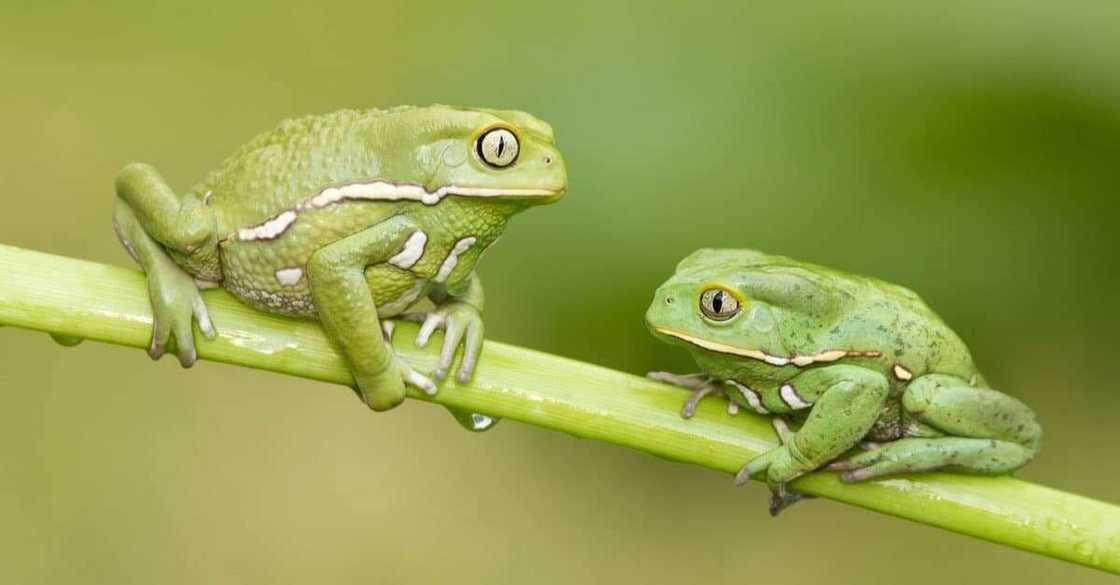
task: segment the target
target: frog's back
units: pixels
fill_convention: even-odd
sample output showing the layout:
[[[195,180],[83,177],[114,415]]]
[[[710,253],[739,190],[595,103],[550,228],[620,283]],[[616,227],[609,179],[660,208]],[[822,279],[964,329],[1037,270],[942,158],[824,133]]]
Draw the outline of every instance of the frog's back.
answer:
[[[858,300],[845,318],[853,330],[865,330],[869,336],[876,337],[887,344],[880,349],[891,364],[900,364],[913,376],[934,373],[954,375],[966,379],[972,378],[977,372],[969,350],[963,341],[918,294],[905,287],[870,277],[832,271],[846,279]]]
[[[214,210],[219,236],[224,237],[239,228],[258,224],[296,206],[301,201],[315,194],[325,186],[377,177],[381,171],[381,162],[367,145],[365,128],[386,116],[392,116],[415,108],[405,107],[388,110],[344,110],[286,120],[273,129],[258,135],[240,148],[194,188],[193,193]]]

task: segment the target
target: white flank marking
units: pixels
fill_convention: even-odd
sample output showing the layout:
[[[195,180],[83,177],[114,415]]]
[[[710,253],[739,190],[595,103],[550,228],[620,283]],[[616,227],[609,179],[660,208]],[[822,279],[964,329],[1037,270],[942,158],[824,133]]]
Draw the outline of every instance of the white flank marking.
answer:
[[[796,355],[790,359],[790,362],[797,366],[802,367],[819,362],[832,362],[847,356],[848,352],[844,350],[827,350],[813,355]]]
[[[417,231],[412,233],[404,244],[402,251],[389,259],[389,263],[403,269],[409,269],[419,261],[423,254],[427,240],[427,235],[422,231]]]
[[[814,361],[821,362],[829,362],[838,360],[848,355],[848,352],[844,350],[826,350],[814,356]]]
[[[300,207],[321,208],[343,200],[362,200],[395,201],[406,200],[419,201],[427,205],[434,205],[449,195],[476,197],[555,196],[557,191],[546,189],[518,189],[445,186],[431,192],[419,185],[411,184],[398,184],[385,181],[375,181],[366,183],[354,183],[338,187],[328,187],[304,203]]]
[[[796,392],[795,388],[789,384],[785,384],[779,390],[780,396],[785,403],[791,408],[795,410],[810,407],[810,403],[804,401]]]
[[[893,365],[893,372],[896,378],[903,381],[907,381],[912,380],[913,376],[912,372],[898,364]]]
[[[275,273],[276,280],[282,285],[287,286],[293,286],[299,282],[303,275],[303,270],[298,267],[277,270]]]
[[[407,200],[421,202],[427,205],[435,205],[445,197],[451,195],[470,197],[555,197],[561,191],[548,189],[528,188],[501,188],[445,186],[430,192],[420,185],[377,180],[363,183],[353,183],[345,185],[325,188],[315,195],[299,203],[291,210],[286,211],[274,218],[256,226],[238,229],[236,233],[240,240],[271,239],[281,234],[293,222],[297,219],[297,211],[322,208],[344,200],[397,201]]]
[[[784,366],[790,363],[790,359],[783,357],[766,354],[763,359],[766,363],[777,366]]]
[[[470,235],[469,237],[458,240],[439,268],[438,272],[434,278],[434,282],[444,282],[458,264],[458,257],[469,249],[478,239]]]
[[[769,414],[769,412],[762,403],[759,394],[755,391],[733,380],[728,380],[727,382],[736,388],[748,403],[749,406],[755,411],[760,414]]]
[[[288,210],[267,221],[252,227],[238,229],[237,233],[240,240],[245,241],[249,241],[261,239],[274,239],[285,231],[297,218],[297,212]]]
[[[815,360],[813,356],[796,355],[790,359],[790,363],[794,364],[795,366],[802,367],[806,366],[814,362]]]

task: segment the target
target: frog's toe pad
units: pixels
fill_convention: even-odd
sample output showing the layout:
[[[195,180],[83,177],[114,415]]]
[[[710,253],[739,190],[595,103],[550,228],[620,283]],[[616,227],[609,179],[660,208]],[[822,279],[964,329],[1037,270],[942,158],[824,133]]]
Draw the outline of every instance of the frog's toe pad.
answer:
[[[200,330],[206,338],[212,340],[217,337],[217,331],[209,315],[208,309],[201,297],[196,295],[192,304],[192,310],[194,317],[198,324]]]
[[[415,339],[415,345],[421,348],[426,347],[432,335],[439,329],[445,327],[447,323],[447,316],[437,311],[427,313],[423,321]]]
[[[147,352],[148,356],[154,361],[159,360],[166,352],[166,342],[155,338],[153,338]]]
[[[391,320],[382,320],[381,325],[382,333],[384,338],[387,343],[391,343],[396,326],[396,322]]]

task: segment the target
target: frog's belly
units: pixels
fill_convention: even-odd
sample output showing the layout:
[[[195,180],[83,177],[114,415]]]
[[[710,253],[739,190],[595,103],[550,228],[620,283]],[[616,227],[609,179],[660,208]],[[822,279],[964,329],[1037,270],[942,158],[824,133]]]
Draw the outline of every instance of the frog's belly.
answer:
[[[261,246],[254,249],[244,246],[225,248],[222,254],[224,278],[222,286],[247,305],[262,311],[300,317],[317,318],[317,313],[306,274],[306,259],[288,259],[276,256],[274,249]],[[392,265],[379,264],[365,268],[365,276],[380,318],[393,317],[403,312],[427,295],[432,286],[429,280]]]

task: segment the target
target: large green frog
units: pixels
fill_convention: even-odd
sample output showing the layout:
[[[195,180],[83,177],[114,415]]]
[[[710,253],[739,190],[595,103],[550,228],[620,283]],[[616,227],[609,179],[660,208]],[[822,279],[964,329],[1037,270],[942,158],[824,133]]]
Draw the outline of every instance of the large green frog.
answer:
[[[387,342],[393,317],[423,321],[417,342],[422,347],[437,328],[446,332],[434,379],[446,377],[460,343],[465,347],[457,379],[470,380],[481,348],[483,293],[474,269],[482,253],[498,239],[510,217],[530,206],[557,201],[566,190],[566,170],[549,125],[524,112],[433,106],[333,113],[290,120],[250,141],[191,191],[175,193],[151,165],[131,164],[121,171],[116,182],[115,229],[122,243],[147,274],[154,319],[150,356],[158,358],[172,345],[184,367],[195,361],[192,320],[208,338],[216,334],[198,289],[220,285],[247,304],[264,311],[317,319],[348,361],[361,397],[373,410],[386,410],[403,401],[406,382],[433,395],[437,384],[398,359]],[[435,303],[435,310],[418,315],[410,310],[425,297]]]
[[[693,390],[681,414],[689,418],[702,397],[719,392],[731,399],[731,411],[740,408],[771,416],[782,444],[746,463],[736,478],[741,484],[751,477],[763,477],[772,488],[771,511],[775,514],[798,497],[785,489],[787,482],[823,466],[842,471],[842,481],[855,482],[897,473],[946,469],[988,474],[1005,473],[1027,463],[1037,452],[1041,431],[1032,411],[1018,400],[988,387],[963,342],[916,294],[900,286],[750,250],[703,249],[680,262],[674,275],[658,289],[645,318],[652,332],[661,339],[688,348],[703,373],[683,376],[654,371],[649,376]],[[784,416],[800,426],[795,433],[786,425]],[[864,452],[840,458],[858,445]]]

